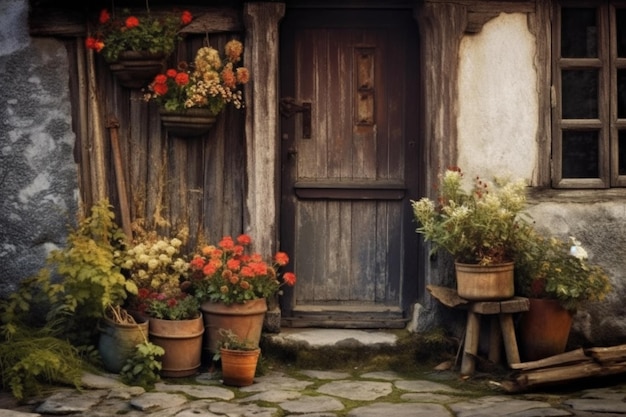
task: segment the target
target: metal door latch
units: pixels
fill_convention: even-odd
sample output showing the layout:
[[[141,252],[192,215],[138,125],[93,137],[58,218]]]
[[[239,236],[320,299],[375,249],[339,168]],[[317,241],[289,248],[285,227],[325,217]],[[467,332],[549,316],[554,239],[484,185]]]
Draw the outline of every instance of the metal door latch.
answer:
[[[279,107],[279,111],[283,117],[289,118],[298,113],[302,113],[302,139],[311,139],[311,102],[303,102],[299,104],[294,98],[288,97],[280,98]]]

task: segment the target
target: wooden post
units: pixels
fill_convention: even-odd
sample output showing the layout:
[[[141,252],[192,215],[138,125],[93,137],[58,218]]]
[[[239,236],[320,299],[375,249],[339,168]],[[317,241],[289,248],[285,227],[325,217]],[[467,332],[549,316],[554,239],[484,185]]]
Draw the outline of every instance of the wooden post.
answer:
[[[132,241],[133,236],[132,231],[129,206],[126,187],[126,182],[123,168],[118,134],[119,122],[115,116],[109,115],[107,122],[107,127],[110,132],[111,144],[114,161],[114,165],[116,178],[116,182],[121,213],[122,227],[128,241]]]

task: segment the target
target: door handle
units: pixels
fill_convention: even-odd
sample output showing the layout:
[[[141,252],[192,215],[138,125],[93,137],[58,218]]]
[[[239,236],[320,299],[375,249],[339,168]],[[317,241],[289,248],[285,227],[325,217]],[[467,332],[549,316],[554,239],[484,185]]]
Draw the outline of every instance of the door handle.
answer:
[[[290,97],[280,98],[279,105],[279,110],[282,116],[289,118],[298,113],[302,113],[302,139],[311,139],[311,102],[305,102],[299,103],[293,98]]]

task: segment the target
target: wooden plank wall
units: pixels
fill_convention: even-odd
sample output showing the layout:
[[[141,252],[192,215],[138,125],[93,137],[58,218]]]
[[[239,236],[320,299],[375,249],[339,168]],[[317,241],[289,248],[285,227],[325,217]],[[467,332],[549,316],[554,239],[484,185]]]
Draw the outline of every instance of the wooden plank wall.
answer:
[[[104,192],[114,206],[119,224],[121,225],[119,193],[117,189],[108,122],[113,119],[119,121],[119,138],[129,207],[132,221],[148,230],[155,230],[162,236],[182,235],[191,251],[200,243],[215,242],[226,234],[236,235],[243,232],[243,212],[245,163],[244,110],[226,109],[206,136],[190,139],[171,137],[161,127],[157,104],[143,101],[144,92],[139,89],[127,89],[119,85],[101,56],[95,55],[96,100],[90,100],[88,51],[84,47],[84,37],[65,38],[70,64],[69,80],[72,105],[73,128],[76,134],[75,158],[78,165],[81,199],[87,209],[99,196],[96,164],[98,159],[96,152],[101,141],[104,154]],[[178,61],[192,61],[198,48],[208,43],[222,52],[225,42],[235,38],[243,41],[243,30],[236,12],[204,13],[196,10],[194,26],[188,27],[186,36],[168,63],[168,67],[175,67]]]

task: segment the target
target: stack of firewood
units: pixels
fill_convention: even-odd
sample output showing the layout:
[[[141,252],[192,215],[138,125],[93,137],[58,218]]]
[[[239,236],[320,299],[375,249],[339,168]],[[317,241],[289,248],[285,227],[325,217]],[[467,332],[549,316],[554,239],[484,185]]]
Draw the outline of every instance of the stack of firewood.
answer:
[[[518,392],[539,386],[556,385],[575,380],[626,373],[626,344],[610,347],[604,347],[582,348],[535,361],[509,365],[515,372],[510,381],[505,381],[500,385],[508,392]]]

